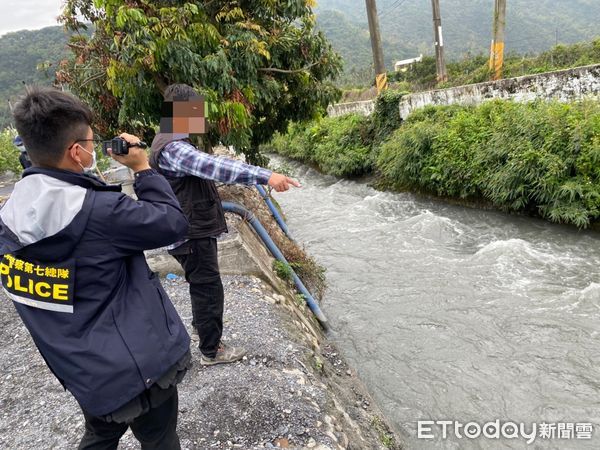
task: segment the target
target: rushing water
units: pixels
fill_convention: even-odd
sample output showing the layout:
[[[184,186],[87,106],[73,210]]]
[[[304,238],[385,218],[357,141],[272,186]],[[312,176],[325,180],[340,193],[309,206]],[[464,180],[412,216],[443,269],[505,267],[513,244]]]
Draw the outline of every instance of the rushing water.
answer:
[[[275,195],[286,214],[290,231],[327,270],[328,289],[322,306],[334,329],[333,336],[409,448],[526,448],[526,439],[457,438],[449,428],[449,438],[441,439],[441,426],[433,427],[434,440],[417,439],[417,420],[450,420],[466,422],[525,422],[528,434],[533,423],[566,423],[563,436],[569,436],[570,423],[593,423],[592,440],[582,439],[586,434],[573,432],[573,439],[543,439],[539,427],[536,440],[529,448],[600,448],[600,236],[534,219],[459,207],[406,194],[378,192],[364,183],[336,179],[287,160],[304,187]],[[275,165],[284,161],[274,156]]]

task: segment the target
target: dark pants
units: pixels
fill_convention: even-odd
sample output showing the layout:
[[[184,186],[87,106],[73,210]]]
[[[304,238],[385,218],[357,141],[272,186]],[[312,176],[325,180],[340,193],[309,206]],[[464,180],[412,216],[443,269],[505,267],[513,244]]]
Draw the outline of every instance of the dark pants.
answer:
[[[223,327],[224,293],[218,265],[217,242],[216,238],[203,238],[190,240],[170,253],[178,260],[184,270],[186,279],[190,286],[190,293],[193,319],[192,326],[198,331],[200,342],[199,348],[204,355],[211,358],[215,357],[221,339]]]
[[[107,422],[106,418],[91,415],[84,411],[85,423],[85,432],[79,446],[79,450],[117,450],[119,440],[130,426],[134,435],[141,444],[142,450],[180,450],[180,445],[176,430],[178,411],[178,398],[177,389],[174,385],[171,389],[173,393],[161,403],[135,419],[130,423]]]

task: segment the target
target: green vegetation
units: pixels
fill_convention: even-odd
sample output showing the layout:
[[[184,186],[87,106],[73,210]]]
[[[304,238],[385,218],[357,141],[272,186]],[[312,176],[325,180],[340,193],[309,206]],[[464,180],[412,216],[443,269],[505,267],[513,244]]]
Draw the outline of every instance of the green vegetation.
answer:
[[[16,174],[21,174],[22,168],[19,162],[19,152],[13,144],[13,140],[16,135],[16,131],[10,128],[6,128],[0,132],[0,174],[10,171]]]
[[[502,210],[535,214],[554,222],[572,224],[583,228],[600,219],[600,101],[589,101],[567,104],[556,102],[515,103],[510,101],[492,101],[477,107],[450,106],[425,108],[415,112],[397,129],[393,131],[393,121],[386,121],[386,101],[380,98],[375,112],[370,118],[354,115],[323,119],[304,126],[294,124],[287,135],[277,135],[272,142],[271,150],[315,165],[324,172],[344,176],[378,173],[381,187],[427,193],[479,203],[485,201]],[[394,98],[402,93],[387,93],[385,97]]]
[[[376,99],[374,113],[370,120],[372,120],[374,145],[377,145],[386,140],[397,128],[400,121],[400,113],[398,105],[402,97],[408,93],[405,91],[386,90]]]
[[[289,264],[278,260],[274,260],[272,264],[272,268],[276,275],[281,279],[289,283],[293,280],[293,274],[292,269]]]
[[[61,27],[56,26],[33,31],[21,31],[8,33],[0,37],[0,96],[3,100],[0,106],[0,129],[7,127],[12,123],[8,101],[14,102],[24,91],[24,84],[51,85],[54,80],[54,73],[57,69],[60,61],[68,55],[67,45],[68,36]]]
[[[78,60],[65,67],[58,63],[67,57],[69,36],[59,27],[9,33],[0,38],[0,97],[6,100],[0,106],[0,130],[11,123],[7,100],[13,100],[23,92],[23,83],[50,85],[56,80],[69,86],[94,106],[103,106],[97,131],[108,136],[125,123],[142,129],[157,118],[144,112],[157,100],[123,86],[123,95],[115,95],[106,86],[108,79],[129,79],[153,90],[158,81],[153,78],[156,73],[170,81],[194,81],[218,107],[210,113],[217,126],[211,138],[215,142],[218,132],[250,153],[257,142],[265,142],[273,129],[286,130],[288,115],[294,120],[303,120],[314,115],[326,103],[323,96],[336,95],[333,89],[312,89],[315,79],[323,83],[325,72],[335,67],[339,71],[339,61],[319,36],[319,44],[305,45],[321,30],[344,61],[344,71],[337,79],[338,86],[361,88],[373,85],[372,57],[364,3],[353,0],[321,0],[316,9],[316,21],[305,13],[313,1],[289,2],[278,17],[268,13],[259,21],[252,2],[242,8],[243,20],[235,7],[222,9],[222,2],[212,2],[199,8],[211,17],[205,23],[202,14],[195,14],[189,23],[190,6],[201,2],[180,2],[174,18],[168,7],[176,7],[172,1],[97,2],[111,5],[110,20],[88,0],[69,0],[63,21],[84,35],[75,39]],[[548,63],[519,56],[546,50],[555,42],[570,43],[599,37],[595,17],[600,16],[600,3],[596,0],[523,0],[507,11],[507,77],[596,62],[598,58],[574,60],[565,65],[556,62],[573,56],[574,47],[561,45],[562,51],[549,55]],[[445,0],[441,7],[451,85],[487,80],[487,53],[491,30],[491,3]],[[387,68],[391,69],[395,60],[432,53],[431,10],[418,2],[408,1],[396,8],[397,0],[382,0],[378,2]],[[433,58],[427,57],[420,77],[413,73],[411,83],[395,87],[400,90],[427,89],[435,85]],[[82,17],[91,23],[98,20],[109,28],[101,28],[95,37],[78,22]],[[302,24],[303,33],[277,34],[278,29],[290,31],[292,24]],[[157,17],[173,23],[168,31],[154,23]],[[252,120],[253,136],[244,133],[242,121]],[[292,73],[266,72],[260,69],[284,68]],[[318,60],[319,49],[322,64],[300,70]],[[115,52],[120,55],[112,61],[105,56]],[[73,8],[81,8],[82,15],[72,15]],[[116,14],[125,4],[131,11]],[[256,109],[256,104],[265,104],[265,108]],[[189,45],[197,38],[197,47]],[[215,45],[215,38],[224,46]]]
[[[394,435],[389,429],[388,427],[379,416],[374,416],[371,422],[371,425],[375,430],[379,436],[381,442],[385,448],[392,449],[399,448],[395,441]]]
[[[534,213],[554,222],[574,224],[579,227],[586,227],[600,216],[600,103],[592,101],[572,104],[538,102],[525,104],[494,100],[477,107],[456,107],[426,108],[410,116],[405,124],[383,145],[377,162],[384,184],[400,189],[418,190],[442,196],[474,200],[485,199],[502,210]]]
[[[457,106],[425,108],[412,114],[399,130],[398,101],[406,91],[432,88],[436,85],[435,62],[433,58],[425,58],[410,70],[395,76],[395,80],[402,90],[385,92],[377,98],[375,112],[371,117],[352,115],[318,120],[305,124],[293,124],[285,135],[277,134],[271,143],[271,150],[316,166],[323,172],[348,177],[378,173],[380,186],[394,189],[416,191],[477,202],[485,201],[502,210],[536,214],[554,222],[572,224],[583,228],[600,219],[600,171],[594,169],[600,162],[600,107],[598,102],[563,104],[554,102],[525,104],[497,101],[474,108]],[[600,62],[600,38],[592,42],[556,47],[535,57],[507,56],[505,76],[517,76],[567,68]],[[487,57],[480,56],[448,64],[450,84],[458,85],[488,80]]]
[[[503,74],[504,78],[508,78],[559,70],[600,63],[600,37],[590,42],[584,42],[571,45],[559,45],[536,56],[527,56],[515,54],[506,55]],[[438,85],[436,79],[435,57],[424,57],[422,61],[414,64],[408,71],[388,74],[390,81],[402,83],[405,88],[411,91],[416,91],[477,83],[489,80],[488,60],[487,56],[481,55],[473,57],[468,57],[458,61],[448,62],[447,67],[449,82]]]
[[[80,22],[81,17],[97,26],[93,37],[75,36],[72,41],[73,57],[61,76],[75,93],[91,105],[99,117],[99,133],[112,134],[126,125],[129,130],[150,139],[160,118],[162,94],[167,85],[176,82],[190,84],[204,95],[208,103],[209,131],[203,138],[207,149],[219,142],[233,146],[253,163],[266,164],[259,152],[259,145],[269,140],[274,132],[285,130],[289,122],[309,119],[323,112],[328,104],[339,99],[339,92],[332,81],[341,71],[341,60],[323,34],[316,29],[311,0],[297,0],[286,2],[267,2],[255,0],[240,3],[224,1],[199,2],[195,1],[96,0],[91,7],[89,0],[67,0],[62,20],[69,29],[78,30],[86,26]]]
[[[596,0],[519,0],[507,8],[506,33],[506,49],[508,53],[530,54],[545,51],[557,43],[568,44],[600,37],[596,18],[600,16],[600,3]],[[372,59],[364,1],[348,0],[320,0],[317,9],[317,24],[345,60],[344,72],[340,78],[341,85],[345,87],[373,85]],[[377,0],[377,6],[379,15],[383,49],[386,65],[391,70],[395,61],[415,57],[420,54],[433,55],[432,15],[430,2],[386,0]],[[444,41],[447,61],[460,60],[467,55],[488,54],[491,35],[493,1],[478,1],[444,0],[441,4],[441,12],[444,34]]]
[[[307,126],[295,124],[290,126],[288,134],[277,134],[267,148],[282,154],[316,166],[324,172],[340,176],[359,176],[371,172],[373,168],[369,132],[369,119],[359,115],[352,114],[336,118],[325,118],[311,123]]]
[[[316,370],[318,372],[322,374],[324,369],[324,367],[323,360],[317,354],[313,354],[313,366]]]
[[[276,152],[318,167],[321,171],[338,176],[355,177],[371,173],[374,169],[375,160],[378,144],[384,141],[396,128],[399,120],[398,102],[405,92],[388,91],[376,99],[375,112],[371,118],[355,114],[351,114],[334,118],[327,117],[304,124],[294,124],[289,127],[287,134],[277,133],[266,149]]]
[[[317,17],[317,22],[319,29],[323,31],[332,44],[336,51],[342,55],[344,60],[344,71],[339,81],[339,85],[349,85],[353,84],[364,85],[369,83],[373,77],[372,60],[372,53],[368,28],[362,25],[350,22],[343,13],[338,11],[324,10],[319,13]]]
[[[305,306],[306,306],[306,297],[302,294],[299,293],[294,296],[294,300],[297,306],[301,308]]]

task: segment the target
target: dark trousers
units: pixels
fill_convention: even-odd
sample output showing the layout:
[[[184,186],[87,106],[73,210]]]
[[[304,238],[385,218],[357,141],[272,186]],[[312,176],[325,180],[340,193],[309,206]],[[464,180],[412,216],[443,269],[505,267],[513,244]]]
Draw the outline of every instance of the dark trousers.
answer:
[[[224,292],[218,265],[217,242],[216,238],[204,238],[190,240],[171,253],[178,261],[184,270],[186,280],[189,284],[193,318],[192,325],[198,332],[200,341],[199,348],[204,355],[211,358],[215,357],[221,339],[223,327]]]
[[[131,423],[119,423],[112,421],[108,422],[105,418],[91,415],[84,411],[85,423],[85,432],[79,446],[79,450],[117,450],[119,440],[130,426],[133,433],[140,443],[143,450],[180,450],[180,445],[176,430],[178,411],[178,395],[176,385],[171,388],[173,393],[157,406],[153,407],[147,412],[133,419]]]

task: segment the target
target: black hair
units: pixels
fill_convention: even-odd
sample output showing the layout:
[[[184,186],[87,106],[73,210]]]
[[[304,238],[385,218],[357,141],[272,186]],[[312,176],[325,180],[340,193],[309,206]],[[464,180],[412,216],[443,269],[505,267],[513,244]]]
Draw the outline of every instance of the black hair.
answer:
[[[27,94],[18,102],[13,110],[13,115],[18,133],[22,138],[32,161],[37,165],[55,167],[62,159],[66,149],[77,140],[86,138],[86,132],[92,121],[92,112],[87,106],[74,96],[52,88],[33,87],[28,89]]]
[[[170,84],[165,90],[164,95],[164,100],[168,102],[177,101],[187,101],[191,98],[200,96],[197,92],[190,86],[186,84]]]

